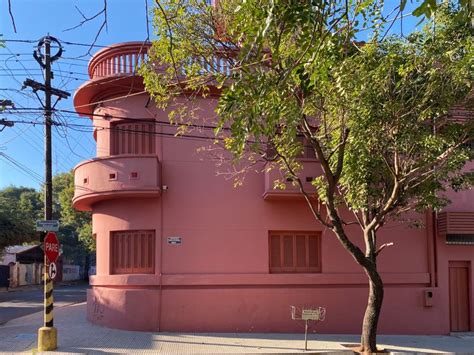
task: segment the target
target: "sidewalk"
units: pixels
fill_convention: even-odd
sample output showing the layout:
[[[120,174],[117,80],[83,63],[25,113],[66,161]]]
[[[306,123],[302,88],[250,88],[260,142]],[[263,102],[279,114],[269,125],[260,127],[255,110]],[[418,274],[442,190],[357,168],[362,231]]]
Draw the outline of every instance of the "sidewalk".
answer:
[[[58,329],[58,352],[69,353],[178,353],[290,353],[303,352],[304,342],[303,334],[214,334],[166,333],[136,332],[115,330],[93,325],[87,322],[85,318],[85,302],[55,309],[55,325]],[[474,336],[467,335],[462,337],[440,336],[379,336],[379,346],[394,352],[429,352],[434,353],[438,352],[474,353]],[[36,348],[37,330],[42,324],[42,311],[34,314],[13,320],[0,327],[0,352],[12,352],[31,351]],[[323,352],[342,353],[351,354],[342,344],[358,342],[359,337],[354,335],[327,335],[311,334],[309,338],[308,345],[309,353]]]

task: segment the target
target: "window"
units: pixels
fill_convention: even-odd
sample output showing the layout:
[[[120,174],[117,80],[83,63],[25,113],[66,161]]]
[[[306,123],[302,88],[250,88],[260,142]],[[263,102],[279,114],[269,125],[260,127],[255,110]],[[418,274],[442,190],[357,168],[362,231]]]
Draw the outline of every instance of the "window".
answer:
[[[111,129],[111,155],[130,154],[155,154],[155,126],[153,122],[129,122],[121,122],[113,123]]]
[[[316,154],[314,148],[309,140],[302,134],[298,134],[296,137],[297,142],[301,145],[301,152],[295,157],[301,159],[305,159],[316,160]],[[269,142],[266,148],[266,156],[270,159],[274,159],[276,155],[277,151],[273,144]]]
[[[150,230],[136,230],[134,231],[119,231],[111,232],[110,248],[111,266],[111,274],[135,274],[154,273],[155,239],[155,232]]]
[[[269,232],[269,251],[270,273],[298,273],[321,272],[321,260],[320,233],[308,232]]]
[[[302,151],[300,157],[302,159],[316,159],[316,156],[315,151],[312,145],[310,140],[305,137],[306,136],[299,134],[301,135],[297,135],[297,140],[299,141],[302,146]]]

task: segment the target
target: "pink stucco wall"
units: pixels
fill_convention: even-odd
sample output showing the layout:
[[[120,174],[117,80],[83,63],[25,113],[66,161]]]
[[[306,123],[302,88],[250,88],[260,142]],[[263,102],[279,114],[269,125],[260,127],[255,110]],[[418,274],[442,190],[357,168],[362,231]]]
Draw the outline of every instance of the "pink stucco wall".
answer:
[[[95,323],[122,329],[165,331],[270,332],[301,332],[302,323],[290,319],[290,306],[323,306],[327,308],[326,320],[314,329],[319,332],[359,333],[367,295],[366,277],[329,230],[315,221],[304,201],[295,197],[295,190],[290,186],[284,191],[274,191],[271,182],[278,173],[248,173],[243,186],[234,189],[232,181],[225,178],[225,167],[217,167],[213,155],[197,150],[210,142],[162,135],[156,135],[156,157],[110,157],[110,129],[98,129],[97,134],[97,159],[80,164],[76,169],[76,192],[74,203],[76,208],[93,210],[93,230],[97,239],[97,275],[91,278],[92,289],[88,292],[88,319]],[[444,334],[449,332],[448,260],[474,261],[474,246],[447,246],[442,237],[436,235],[431,213],[406,216],[425,222],[425,227],[416,229],[409,226],[407,220],[390,223],[380,232],[379,243],[394,242],[394,246],[384,250],[379,260],[379,267],[386,285],[386,296],[379,332],[394,334]],[[321,232],[321,273],[307,274],[269,274],[269,231],[304,231]],[[110,233],[124,230],[155,230],[155,274],[112,275],[110,267]],[[151,107],[147,95],[135,95],[125,99],[109,100],[94,111],[101,115],[148,118],[167,123],[167,114]],[[206,98],[197,103],[200,122],[215,123],[214,99]],[[455,195],[451,209],[474,211],[472,191]],[[303,171],[313,175],[319,168],[316,162],[307,162]],[[93,125],[110,128],[110,121],[96,115]],[[110,168],[119,171],[118,181],[105,181]],[[175,127],[157,124],[158,133],[175,133]],[[139,170],[143,180],[131,181],[126,178],[132,170]],[[182,237],[182,245],[169,245],[166,239],[172,236]],[[434,306],[425,306],[425,291],[432,291]],[[360,231],[354,227],[349,233],[362,246]],[[82,104],[81,98],[88,89],[87,83],[76,96],[76,105]],[[474,314],[471,306],[471,328],[474,321]],[[212,132],[208,130],[199,134],[212,136]],[[88,177],[88,186],[83,186],[84,177]]]

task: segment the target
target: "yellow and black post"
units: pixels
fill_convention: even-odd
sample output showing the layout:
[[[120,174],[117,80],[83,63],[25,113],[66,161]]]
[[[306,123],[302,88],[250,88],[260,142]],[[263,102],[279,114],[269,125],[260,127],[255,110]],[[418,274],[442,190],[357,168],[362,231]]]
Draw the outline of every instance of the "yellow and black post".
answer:
[[[45,274],[45,278],[44,293],[45,291],[44,300],[44,326],[47,327],[53,327],[53,320],[54,322],[53,315],[53,281],[49,278],[49,274],[47,271]]]
[[[49,276],[49,262],[45,254],[44,261],[44,326],[38,329],[38,351],[51,351],[57,349],[57,329],[53,327],[54,322],[53,315],[53,282]],[[42,239],[44,240],[44,235]]]

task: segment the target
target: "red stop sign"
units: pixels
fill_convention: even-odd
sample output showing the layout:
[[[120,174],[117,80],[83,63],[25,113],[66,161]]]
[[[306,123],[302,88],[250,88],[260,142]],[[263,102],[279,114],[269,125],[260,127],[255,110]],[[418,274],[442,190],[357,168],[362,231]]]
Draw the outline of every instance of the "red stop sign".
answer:
[[[49,262],[54,263],[57,259],[59,255],[59,242],[57,237],[55,233],[53,232],[48,232],[44,240],[44,251],[46,256],[49,261]]]

